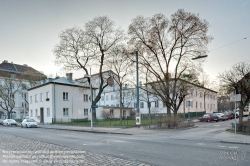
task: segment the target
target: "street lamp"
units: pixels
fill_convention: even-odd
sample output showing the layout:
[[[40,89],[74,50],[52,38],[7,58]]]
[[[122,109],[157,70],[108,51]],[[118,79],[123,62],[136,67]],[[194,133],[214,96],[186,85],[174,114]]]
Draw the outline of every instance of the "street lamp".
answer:
[[[93,94],[92,96],[93,92],[92,91],[91,76],[91,67],[90,70],[90,76],[86,74],[85,73],[84,78],[89,78],[90,80],[90,88],[91,96],[90,94],[91,105],[90,109],[91,115],[91,132],[93,129],[93,122],[92,118],[93,120],[92,106],[93,96],[92,98]]]
[[[194,60],[204,58],[208,56],[209,55],[200,55],[191,59]]]

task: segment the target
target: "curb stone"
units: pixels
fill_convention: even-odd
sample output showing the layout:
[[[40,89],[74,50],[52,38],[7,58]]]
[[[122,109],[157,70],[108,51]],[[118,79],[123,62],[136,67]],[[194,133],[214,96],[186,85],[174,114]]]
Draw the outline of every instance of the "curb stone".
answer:
[[[227,141],[219,141],[223,143],[237,144],[250,145],[250,143],[239,142]]]
[[[47,129],[62,130],[69,131],[84,132],[92,133],[105,134],[113,134],[128,135],[132,135],[134,134],[125,133],[121,133],[109,132],[95,131],[82,130],[68,129],[53,128],[46,128],[40,127],[38,126],[37,128]]]

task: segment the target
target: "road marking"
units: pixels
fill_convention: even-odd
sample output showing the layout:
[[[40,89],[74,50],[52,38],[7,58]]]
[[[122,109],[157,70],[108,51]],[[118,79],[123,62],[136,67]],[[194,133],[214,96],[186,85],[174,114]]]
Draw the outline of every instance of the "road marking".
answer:
[[[240,147],[227,147],[230,148],[237,148],[238,149]]]
[[[225,146],[217,145],[220,147],[227,147]]]
[[[197,145],[207,145],[204,143],[197,143]]]

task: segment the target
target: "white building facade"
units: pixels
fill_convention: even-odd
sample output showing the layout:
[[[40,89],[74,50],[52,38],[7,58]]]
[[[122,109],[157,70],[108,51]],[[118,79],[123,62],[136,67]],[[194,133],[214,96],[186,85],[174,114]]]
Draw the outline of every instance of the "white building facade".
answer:
[[[185,101],[183,101],[178,111],[178,113],[199,112],[204,112],[209,113],[218,112],[217,107],[217,92],[205,88],[199,87],[191,93],[185,97]],[[106,92],[102,94],[100,102],[101,105],[108,106],[119,106],[120,100],[119,95],[119,91],[109,91],[111,92]],[[122,94],[123,92],[122,104],[123,102],[125,107],[132,107],[136,110],[136,89],[134,88],[127,88],[129,89],[124,88]],[[149,97],[151,112],[153,114],[166,114],[167,112],[167,108],[160,99],[151,95]],[[146,99],[146,93],[143,93],[144,90],[140,89],[140,95],[139,99],[140,101],[139,105],[140,113],[143,114],[148,114],[149,112],[148,103]],[[190,107],[187,105],[187,101],[191,101],[191,103],[192,103]],[[204,101],[204,89],[206,90],[205,99]]]
[[[44,81],[41,85],[28,89],[29,103],[30,103],[29,108],[29,118],[35,119],[37,122],[42,123],[65,122],[69,122],[73,119],[90,119],[90,111],[91,103],[89,98],[90,96],[90,90],[89,86],[82,84],[76,81],[74,81],[70,78],[62,77],[63,78],[52,79],[48,79]]]

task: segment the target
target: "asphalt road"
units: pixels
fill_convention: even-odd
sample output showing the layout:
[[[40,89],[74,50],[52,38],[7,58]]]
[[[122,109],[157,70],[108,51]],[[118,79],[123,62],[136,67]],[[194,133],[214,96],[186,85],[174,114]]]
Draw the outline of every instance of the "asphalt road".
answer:
[[[71,131],[61,131],[52,129],[30,128],[10,127],[0,126],[0,133],[12,135],[30,140],[38,141],[43,143],[55,145],[59,147],[64,147],[75,150],[79,150],[88,152],[95,154],[117,158],[127,161],[150,164],[148,165],[159,165],[164,166],[168,165],[173,166],[178,166],[183,165],[188,166],[211,165],[231,166],[230,165],[250,166],[250,145],[223,143],[216,139],[216,136],[231,126],[232,120],[223,122],[199,122],[195,124],[199,126],[196,128],[185,130],[170,130],[162,131],[152,134],[129,135],[102,134],[77,132]]]

